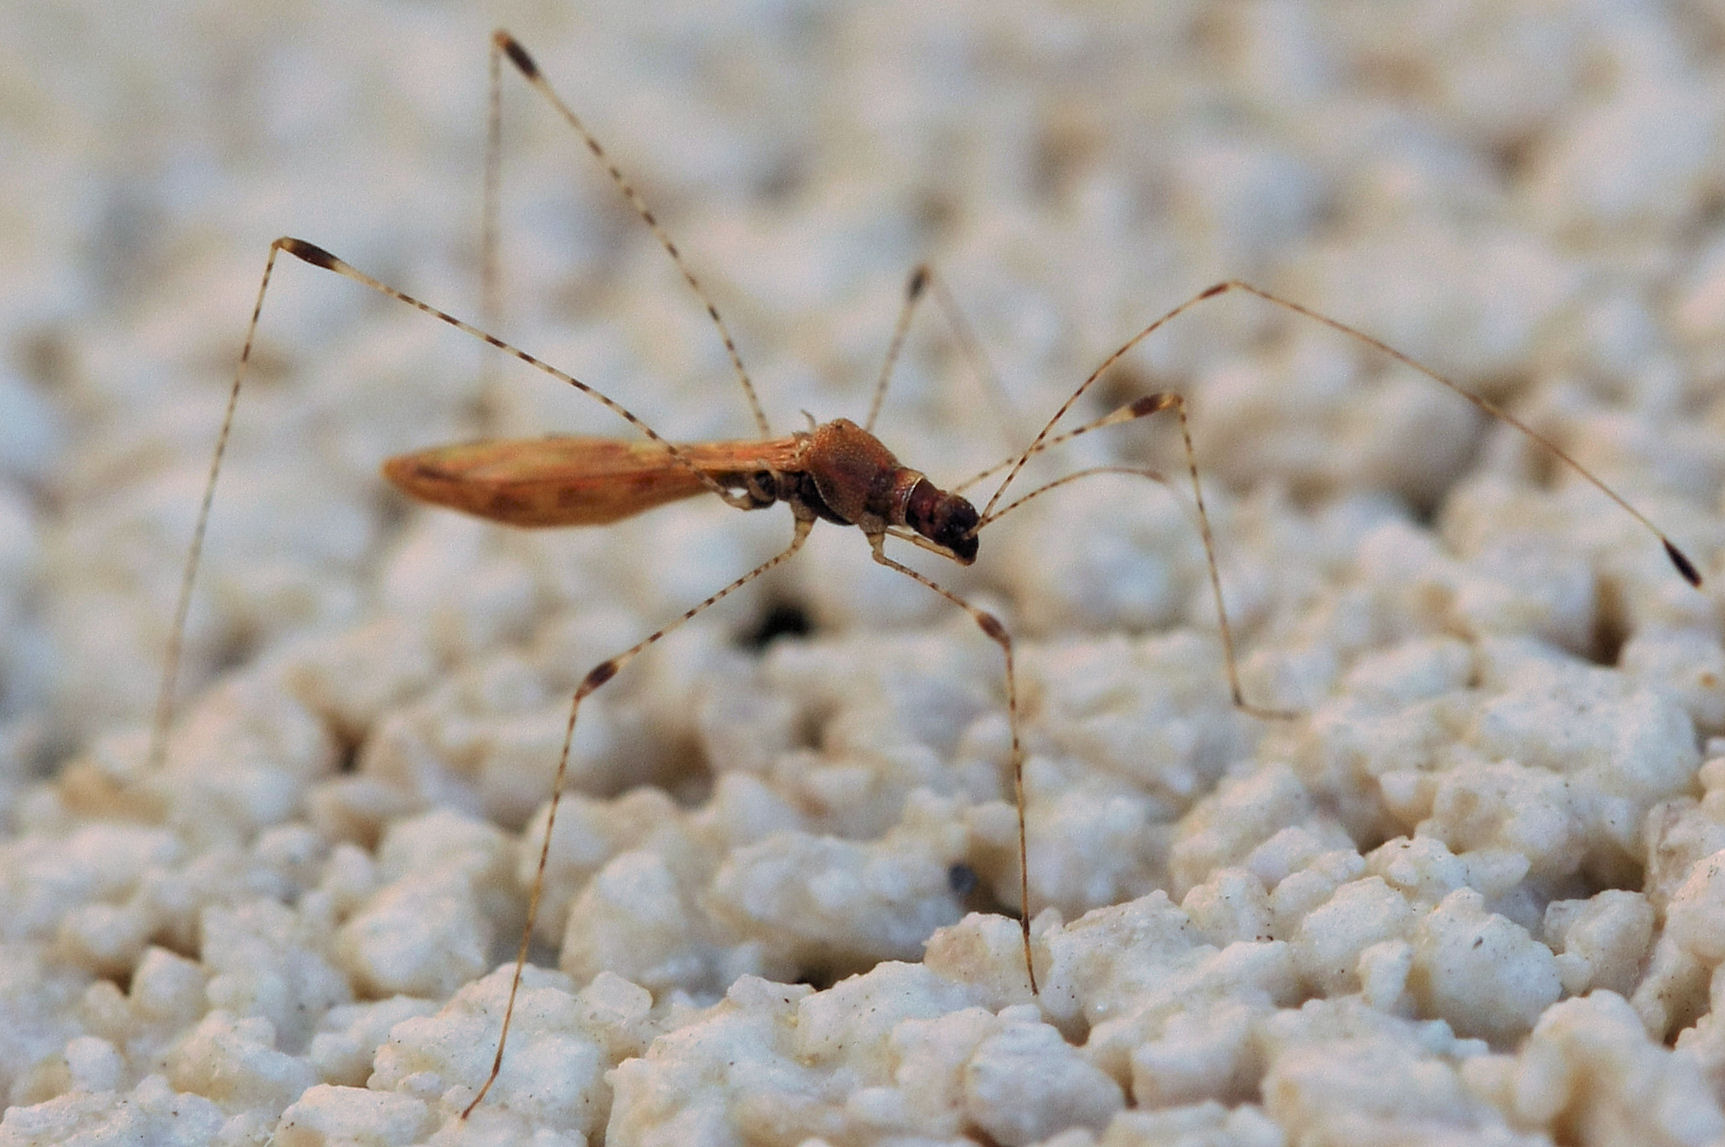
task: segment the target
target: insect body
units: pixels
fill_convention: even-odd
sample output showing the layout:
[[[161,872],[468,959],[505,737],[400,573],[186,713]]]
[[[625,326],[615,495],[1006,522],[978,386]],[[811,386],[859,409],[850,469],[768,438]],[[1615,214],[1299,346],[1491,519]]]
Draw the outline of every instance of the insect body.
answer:
[[[965,498],[940,490],[921,473],[902,466],[873,433],[845,418],[779,439],[665,446],[589,437],[566,437],[484,442],[435,448],[391,459],[382,467],[386,477],[410,497],[512,526],[541,527],[608,524],[663,504],[710,492],[703,475],[748,503],[742,508],[764,508],[783,501],[801,521],[818,519],[860,527],[871,540],[910,530],[923,545],[968,566],[976,557],[979,514]]]

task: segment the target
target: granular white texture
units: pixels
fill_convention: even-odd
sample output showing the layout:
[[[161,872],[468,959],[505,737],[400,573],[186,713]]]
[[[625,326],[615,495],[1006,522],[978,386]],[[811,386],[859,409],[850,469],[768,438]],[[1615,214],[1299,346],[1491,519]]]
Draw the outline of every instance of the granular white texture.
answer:
[[[665,4],[507,2],[490,10],[310,1],[230,7],[15,4],[0,51],[0,813],[0,1144],[1035,1144],[1708,1144],[1725,1130],[1725,229],[1725,19],[1709,6],[1440,0],[1414,5]],[[505,66],[497,311],[481,299],[478,240],[490,20],[509,27],[644,195],[729,324],[775,433],[866,411],[913,267],[934,266],[875,429],[901,460],[947,488],[1015,453],[1114,347],[1208,285],[1237,277],[1363,329],[1515,413],[1670,533],[1707,579],[1691,589],[1640,523],[1522,434],[1356,340],[1242,294],[1203,302],[1137,347],[1075,406],[1070,426],[1160,390],[1185,394],[1247,701],[1293,715],[1258,717],[1233,705],[1183,451],[1170,414],[1100,431],[1035,457],[1001,504],[1084,467],[1117,468],[1050,490],[988,525],[969,569],[894,543],[889,551],[998,616],[1014,636],[1038,995],[1025,982],[1008,706],[1000,650],[941,596],[873,562],[857,533],[820,524],[802,553],[635,658],[583,704],[501,1075],[468,1122],[458,1120],[491,1069],[573,693],[586,674],[789,543],[790,517],[696,499],[605,528],[524,534],[405,504],[377,475],[389,455],[472,437],[631,433],[611,412],[424,316],[285,255],[278,259],[199,569],[166,759],[149,767],[147,728],[215,431],[271,238],[297,235],[570,371],[677,441],[746,437],[754,425],[707,314],[569,128]]]

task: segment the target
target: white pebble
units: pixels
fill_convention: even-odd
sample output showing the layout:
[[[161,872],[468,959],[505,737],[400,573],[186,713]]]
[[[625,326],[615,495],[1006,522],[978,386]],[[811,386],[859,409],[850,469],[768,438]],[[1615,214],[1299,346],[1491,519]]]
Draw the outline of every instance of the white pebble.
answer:
[[[1502,1045],[1523,1036],[1561,993],[1557,964],[1550,950],[1530,938],[1526,931],[1504,917],[1485,911],[1481,895],[1470,889],[1460,889],[1446,897],[1414,930],[1414,960],[1408,987],[1424,1014],[1446,1019],[1459,1035],[1480,1037]]]

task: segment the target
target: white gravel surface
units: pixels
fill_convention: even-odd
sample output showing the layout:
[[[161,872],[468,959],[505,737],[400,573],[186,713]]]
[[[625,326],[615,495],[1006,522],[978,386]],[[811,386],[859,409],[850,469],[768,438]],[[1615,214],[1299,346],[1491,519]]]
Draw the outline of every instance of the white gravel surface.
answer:
[[[0,57],[0,951],[0,1143],[1082,1144],[1711,1143],[1725,1128],[1725,648],[1725,16],[1709,4],[866,4],[324,4],[8,5]],[[269,240],[293,233],[445,308],[475,317],[487,34],[509,26],[646,194],[729,320],[777,429],[864,411],[910,267],[932,259],[1001,376],[983,385],[931,308],[919,318],[879,430],[906,463],[952,482],[1006,455],[1124,337],[1217,279],[1241,277],[1364,328],[1510,407],[1571,450],[1674,536],[1711,580],[1689,589],[1639,525],[1514,432],[1383,357],[1247,298],[1212,302],[1144,346],[1099,387],[1090,415],[1154,388],[1188,393],[1249,697],[1302,715],[1266,723],[1230,707],[1190,499],[1126,476],[1077,483],[988,528],[976,567],[909,559],[1006,619],[1019,643],[1040,998],[1023,983],[1004,690],[997,648],[938,596],[872,565],[859,535],[822,525],[803,555],[642,656],[584,708],[529,973],[502,1079],[468,1124],[455,1118],[487,1073],[570,690],[586,672],[785,543],[790,520],[698,500],[607,529],[522,535],[402,503],[376,474],[387,455],[479,433],[624,432],[606,411],[414,314],[304,264],[281,264],[210,530],[167,767],[145,770],[145,728],[210,445]],[[594,383],[676,439],[746,435],[751,423],[716,337],[659,249],[547,107],[505,83],[504,336]],[[1181,473],[1176,439],[1132,425],[1074,444],[1037,473],[1118,459]],[[779,605],[803,609],[813,630],[758,648],[748,636]]]

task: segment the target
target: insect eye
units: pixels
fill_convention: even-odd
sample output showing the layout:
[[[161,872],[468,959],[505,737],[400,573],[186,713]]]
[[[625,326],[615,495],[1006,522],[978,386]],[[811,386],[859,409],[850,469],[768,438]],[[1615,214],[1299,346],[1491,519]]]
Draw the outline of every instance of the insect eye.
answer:
[[[937,505],[932,524],[931,539],[954,552],[959,558],[967,563],[975,559],[978,549],[978,543],[975,532],[979,523],[979,515],[973,506],[964,498],[955,495],[944,497]]]

